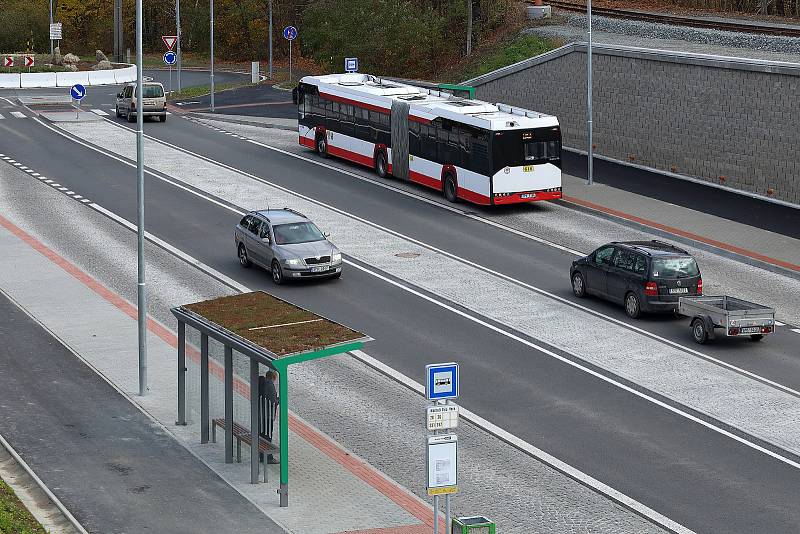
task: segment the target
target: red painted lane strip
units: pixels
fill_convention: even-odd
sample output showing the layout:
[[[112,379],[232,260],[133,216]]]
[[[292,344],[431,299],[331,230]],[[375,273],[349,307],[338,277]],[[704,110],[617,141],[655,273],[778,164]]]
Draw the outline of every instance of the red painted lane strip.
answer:
[[[569,202],[635,222],[710,245],[732,252],[791,270],[800,272],[800,265],[795,264],[774,258],[749,250],[676,228],[610,208],[588,201],[565,195],[563,199]]]
[[[313,429],[291,413],[289,423],[292,430],[321,451],[397,504],[432,528],[432,511],[422,504],[406,489],[390,481],[385,475],[366,463],[356,459],[337,443]],[[136,321],[138,315],[137,308],[122,297],[107,288],[92,277],[4,217],[0,214],[0,225],[82,283],[97,294]],[[148,329],[172,347],[177,349],[177,335],[148,316],[147,323]],[[244,397],[249,399],[249,384],[235,376],[234,390]],[[216,361],[209,359],[210,370],[217,378],[223,379],[223,369]],[[187,353],[194,361],[199,362],[200,355],[198,351],[187,344]]]

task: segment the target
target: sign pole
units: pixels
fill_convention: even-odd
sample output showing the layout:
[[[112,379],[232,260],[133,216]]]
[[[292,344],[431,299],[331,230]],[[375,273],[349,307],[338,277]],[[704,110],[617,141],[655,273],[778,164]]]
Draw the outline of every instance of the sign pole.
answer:
[[[49,22],[52,26],[53,22],[53,0],[49,0]],[[54,53],[54,45],[52,37],[50,40],[50,43],[51,59]]]
[[[445,534],[451,534],[451,506],[450,508],[451,500],[451,494],[449,493],[445,495]],[[444,401],[445,406],[449,406],[450,402],[448,399]]]
[[[144,221],[144,197],[143,108],[143,68],[142,22],[143,24],[142,0],[136,0],[136,52],[137,78],[136,82],[137,114],[136,144],[137,150],[137,253],[138,275],[137,291],[138,323],[139,384],[139,396],[145,396],[148,389],[147,375],[146,312],[144,241],[145,226]]]
[[[290,40],[289,45],[289,81],[291,85],[292,77],[292,40]]]
[[[171,95],[172,91],[172,64],[170,64],[169,67],[169,92]]]

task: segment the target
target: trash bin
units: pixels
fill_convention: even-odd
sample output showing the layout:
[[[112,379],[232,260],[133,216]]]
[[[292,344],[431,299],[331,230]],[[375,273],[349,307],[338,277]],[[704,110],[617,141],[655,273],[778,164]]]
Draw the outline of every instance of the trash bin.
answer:
[[[473,516],[471,517],[463,517],[453,518],[452,523],[452,534],[496,534],[496,525],[489,519],[482,516]]]

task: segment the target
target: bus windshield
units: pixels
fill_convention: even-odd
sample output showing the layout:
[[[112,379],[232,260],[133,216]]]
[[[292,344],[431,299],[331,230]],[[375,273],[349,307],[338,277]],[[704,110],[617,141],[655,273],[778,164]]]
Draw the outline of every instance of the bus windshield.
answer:
[[[531,130],[513,130],[497,131],[492,134],[491,149],[494,173],[505,167],[511,167],[547,163],[553,163],[560,166],[561,142],[561,136],[559,127],[550,127]]]

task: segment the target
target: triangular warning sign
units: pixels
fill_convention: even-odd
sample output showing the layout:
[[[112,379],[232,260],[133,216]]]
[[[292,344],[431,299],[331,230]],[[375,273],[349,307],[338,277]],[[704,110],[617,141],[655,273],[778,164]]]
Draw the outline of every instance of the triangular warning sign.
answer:
[[[172,50],[174,46],[177,41],[177,36],[162,36],[162,39],[166,46],[167,46],[168,50]]]

